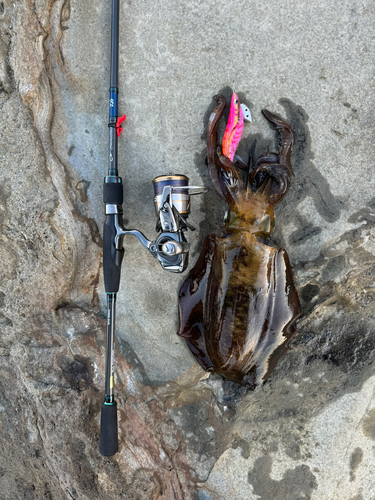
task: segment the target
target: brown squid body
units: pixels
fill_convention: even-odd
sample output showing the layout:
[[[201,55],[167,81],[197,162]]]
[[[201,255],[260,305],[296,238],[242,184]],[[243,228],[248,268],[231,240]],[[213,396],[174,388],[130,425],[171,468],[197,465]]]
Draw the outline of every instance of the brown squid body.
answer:
[[[180,289],[179,298],[180,325],[178,335],[185,338],[192,353],[205,370],[217,372],[230,380],[243,383],[253,388],[262,383],[269,375],[284,352],[295,330],[295,321],[300,312],[300,306],[287,253],[272,243],[269,238],[274,226],[274,207],[288,191],[292,174],[290,155],[293,142],[293,134],[290,126],[281,119],[265,109],[262,114],[277,128],[280,135],[280,146],[278,154],[268,153],[260,156],[252,170],[247,172],[245,186],[238,169],[245,167],[239,160],[233,163],[223,155],[216,141],[217,123],[227,103],[221,94],[216,97],[218,103],[209,120],[207,143],[207,162],[210,175],[215,189],[227,202],[229,206],[226,222],[226,235],[222,237],[212,234],[206,238],[199,259]]]

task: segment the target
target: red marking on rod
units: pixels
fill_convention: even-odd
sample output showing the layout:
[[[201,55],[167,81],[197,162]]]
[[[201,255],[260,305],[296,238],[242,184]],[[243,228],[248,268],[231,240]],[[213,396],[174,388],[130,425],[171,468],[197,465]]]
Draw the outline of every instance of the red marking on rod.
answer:
[[[120,135],[123,131],[123,128],[120,126],[123,121],[125,121],[126,117],[125,113],[122,117],[118,117],[117,119],[116,126],[117,132],[117,136],[120,137]]]

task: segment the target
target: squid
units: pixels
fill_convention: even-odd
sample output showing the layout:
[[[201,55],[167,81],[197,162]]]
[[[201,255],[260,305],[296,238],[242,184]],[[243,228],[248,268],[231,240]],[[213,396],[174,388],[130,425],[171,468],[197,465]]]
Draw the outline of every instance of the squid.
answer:
[[[296,330],[296,320],[300,313],[300,305],[287,252],[273,243],[270,237],[274,227],[274,208],[287,194],[293,173],[291,162],[293,139],[292,129],[284,120],[267,110],[262,110],[263,115],[277,130],[279,137],[279,153],[265,153],[260,155],[251,169],[234,155],[238,144],[239,129],[228,123],[222,149],[217,143],[217,125],[226,106],[226,101],[223,95],[216,95],[217,104],[210,116],[207,134],[207,167],[214,189],[228,204],[224,236],[211,234],[206,237],[200,256],[179,290],[179,336],[185,339],[190,350],[198,362],[206,371],[218,373],[229,380],[243,384],[253,389],[260,385],[267,379],[286,350]],[[237,121],[241,119],[241,108],[238,106]],[[240,171],[246,169],[244,181]]]

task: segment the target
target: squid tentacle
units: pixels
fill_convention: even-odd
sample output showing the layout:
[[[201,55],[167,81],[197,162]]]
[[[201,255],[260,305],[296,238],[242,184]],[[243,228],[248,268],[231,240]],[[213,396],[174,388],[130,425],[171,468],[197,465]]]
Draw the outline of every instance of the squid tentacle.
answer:
[[[207,134],[207,155],[206,160],[210,177],[213,185],[218,194],[227,201],[228,195],[223,181],[219,176],[219,171],[216,165],[218,164],[217,153],[217,124],[222,115],[226,105],[226,99],[220,94],[213,97],[218,103],[211,114],[209,120]]]
[[[263,108],[262,112],[268,121],[274,125],[278,132],[281,144],[279,150],[278,155],[280,164],[285,166],[286,169],[289,176],[292,177],[293,173],[291,162],[291,155],[294,139],[292,127],[281,118],[269,111]]]
[[[276,187],[271,190],[269,197],[269,201],[272,206],[276,205],[284,197],[288,191],[290,186],[290,177],[287,172],[284,165],[276,163],[260,163],[251,173],[251,182],[256,185],[255,192],[261,190],[263,185],[267,182],[267,179],[271,178],[276,183]]]
[[[280,145],[278,154],[274,153],[266,153],[259,156],[255,167],[251,174],[251,181],[255,186],[255,191],[258,191],[268,178],[272,178],[277,186],[272,188],[269,197],[270,204],[274,206],[282,200],[288,192],[293,171],[291,163],[291,154],[293,143],[293,133],[289,124],[276,115],[265,109],[261,111],[268,121],[273,124],[279,133]]]

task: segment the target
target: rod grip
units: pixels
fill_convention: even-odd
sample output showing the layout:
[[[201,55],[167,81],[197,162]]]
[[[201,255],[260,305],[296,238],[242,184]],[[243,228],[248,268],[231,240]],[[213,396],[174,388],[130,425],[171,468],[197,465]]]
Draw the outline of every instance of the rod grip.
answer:
[[[103,200],[104,204],[122,205],[123,201],[123,184],[119,182],[118,183],[104,182],[103,189]]]
[[[115,216],[111,214],[106,216],[103,232],[103,269],[105,289],[107,293],[117,293],[119,289],[121,273],[121,265],[124,254],[124,249],[117,250],[115,246],[115,238],[116,234],[115,223]]]
[[[118,432],[117,409],[117,404],[115,400],[113,403],[109,404],[103,403],[101,409],[101,422],[100,431],[99,450],[102,456],[111,456],[117,453],[118,449]]]

